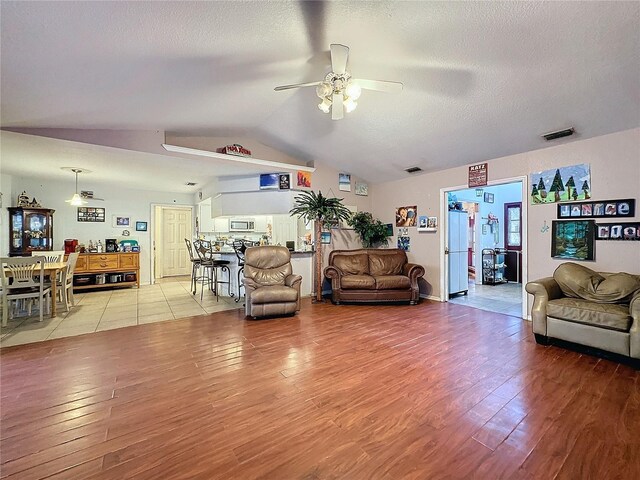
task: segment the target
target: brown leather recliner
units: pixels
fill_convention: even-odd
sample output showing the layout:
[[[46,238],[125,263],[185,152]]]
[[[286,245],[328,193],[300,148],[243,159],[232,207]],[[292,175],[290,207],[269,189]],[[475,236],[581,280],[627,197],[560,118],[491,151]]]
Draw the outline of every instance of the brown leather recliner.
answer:
[[[278,316],[294,314],[300,310],[300,289],[302,277],[292,273],[289,250],[285,247],[277,246],[250,247],[245,251],[244,283],[246,296],[245,303],[246,315],[254,318],[270,316]]]

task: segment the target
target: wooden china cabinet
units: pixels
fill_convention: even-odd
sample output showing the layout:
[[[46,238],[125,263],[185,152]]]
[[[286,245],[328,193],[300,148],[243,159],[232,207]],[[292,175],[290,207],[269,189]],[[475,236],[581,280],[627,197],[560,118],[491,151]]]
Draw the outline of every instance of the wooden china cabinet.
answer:
[[[10,220],[9,225],[10,256],[30,256],[32,252],[45,251],[51,251],[53,243],[53,215],[56,210],[41,208],[19,207],[8,207]]]

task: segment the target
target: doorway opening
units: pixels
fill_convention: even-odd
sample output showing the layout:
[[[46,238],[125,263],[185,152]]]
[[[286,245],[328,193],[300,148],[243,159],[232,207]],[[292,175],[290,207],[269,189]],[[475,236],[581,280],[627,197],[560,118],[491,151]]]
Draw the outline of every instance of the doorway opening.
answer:
[[[184,239],[191,238],[193,229],[193,208],[189,206],[182,207],[173,205],[169,206],[159,205],[153,205],[152,238],[153,255],[152,260],[152,269],[154,282],[162,278],[191,274],[191,263]]]
[[[443,250],[441,254],[441,281],[442,289],[441,300],[494,312],[526,318],[526,295],[523,284],[526,268],[526,215],[524,202],[526,179],[519,177],[489,184],[481,188],[453,187],[442,190]]]

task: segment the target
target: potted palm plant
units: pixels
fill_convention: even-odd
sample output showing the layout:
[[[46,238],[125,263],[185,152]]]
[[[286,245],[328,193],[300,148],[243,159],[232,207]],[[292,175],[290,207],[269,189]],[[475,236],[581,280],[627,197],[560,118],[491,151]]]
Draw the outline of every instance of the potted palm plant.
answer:
[[[323,196],[320,190],[317,194],[313,191],[303,191],[294,198],[294,207],[290,211],[290,215],[295,215],[307,222],[313,222],[315,234],[315,280],[316,302],[322,302],[322,250],[320,241],[322,229],[326,225],[334,225],[341,221],[346,221],[351,217],[351,212],[342,203],[342,199]]]

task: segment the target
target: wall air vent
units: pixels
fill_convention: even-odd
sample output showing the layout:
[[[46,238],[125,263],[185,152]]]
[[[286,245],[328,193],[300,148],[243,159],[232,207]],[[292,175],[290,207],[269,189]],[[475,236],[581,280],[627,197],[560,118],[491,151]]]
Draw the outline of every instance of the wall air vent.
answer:
[[[569,127],[571,128],[551,132],[541,135],[546,141],[549,141],[564,137],[574,135],[575,131],[573,127]]]
[[[188,182],[187,181],[186,186],[196,186],[197,184],[193,182]]]
[[[406,169],[405,168],[405,172],[412,174],[414,173],[421,172],[422,170],[420,167],[416,166],[412,167],[410,167]]]

